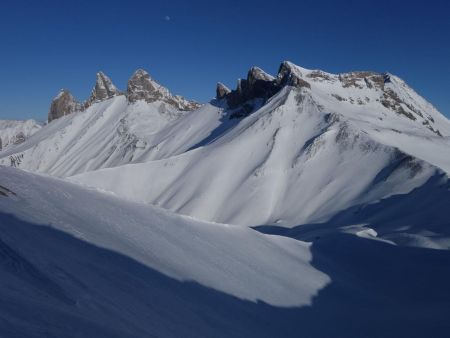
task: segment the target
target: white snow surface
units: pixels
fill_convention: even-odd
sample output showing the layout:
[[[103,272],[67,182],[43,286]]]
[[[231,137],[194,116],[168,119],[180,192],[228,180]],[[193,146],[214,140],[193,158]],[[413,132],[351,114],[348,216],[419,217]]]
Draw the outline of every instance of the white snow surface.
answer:
[[[0,199],[0,212],[14,215],[27,223],[48,225],[53,228],[67,233],[91,244],[120,253],[164,274],[181,281],[194,281],[205,286],[246,300],[261,301],[278,306],[297,306],[310,304],[313,296],[328,283],[329,278],[309,264],[310,259],[309,244],[284,237],[265,235],[251,229],[235,226],[197,221],[189,217],[176,215],[169,211],[143,204],[131,203],[106,194],[83,188],[54,178],[27,173],[13,168],[0,167],[0,186],[14,193]]]
[[[442,173],[434,182],[425,184],[425,190],[408,194],[404,200],[393,197],[377,204],[369,205],[359,213],[349,212],[350,220],[344,220],[340,231],[331,231],[332,224],[302,226],[297,229],[284,229],[291,238],[263,234],[245,227],[203,222],[148,205],[128,201],[55,178],[26,172],[16,168],[0,167],[0,337],[154,337],[297,337],[301,334],[310,337],[422,337],[433,331],[433,337],[446,337],[449,329],[448,318],[450,299],[448,294],[450,250],[435,250],[440,230],[449,235],[447,210],[450,197],[448,179],[444,190]],[[412,248],[399,245],[399,241],[416,242]],[[381,238],[389,230],[392,238]]]
[[[436,170],[436,166],[444,170],[448,169],[444,155],[431,158],[438,150],[449,152],[448,140],[433,134],[427,129],[413,135],[408,134],[409,122],[397,127],[405,129],[400,134],[391,130],[392,125],[383,129],[358,118],[358,111],[351,117],[321,108],[325,101],[318,101],[307,91],[286,88],[265,105],[211,142],[186,152],[165,158],[80,174],[71,178],[71,180],[113,192],[132,200],[148,202],[184,214],[211,221],[245,225],[275,224],[285,226],[293,226],[305,223],[325,221],[338,212],[356,204],[379,200],[395,194],[406,193],[426,182]],[[398,134],[398,140],[406,139],[411,143],[417,137],[434,150],[421,152],[419,148],[405,147],[394,138]]]

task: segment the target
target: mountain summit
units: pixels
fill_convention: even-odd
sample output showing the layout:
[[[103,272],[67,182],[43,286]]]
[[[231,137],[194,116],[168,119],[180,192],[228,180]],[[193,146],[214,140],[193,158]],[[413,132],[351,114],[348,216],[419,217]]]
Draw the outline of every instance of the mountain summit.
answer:
[[[180,110],[186,111],[193,110],[199,107],[200,105],[193,101],[189,101],[179,96],[175,96],[170,93],[168,89],[159,84],[150,77],[149,73],[142,69],[138,69],[128,81],[127,90],[127,98],[132,103],[141,100],[151,103],[157,101],[162,101],[167,103]]]
[[[111,79],[102,72],[98,72],[96,75],[96,82],[91,94],[91,95],[85,104],[85,109],[91,105],[95,102],[97,102],[105,100],[121,94],[121,93],[117,88],[112,82]]]
[[[169,90],[152,79],[148,73],[142,69],[138,69],[128,81],[126,93],[121,92],[113,83],[111,79],[102,72],[96,73],[96,82],[89,98],[82,104],[77,101],[67,89],[62,89],[52,101],[48,115],[48,123],[63,116],[79,111],[83,111],[95,104],[118,96],[125,95],[131,105],[132,104],[142,100],[148,103],[152,103],[157,101],[166,103],[171,107],[180,111],[189,111],[199,108],[200,104],[194,101],[188,100],[181,96],[171,94]]]
[[[51,122],[53,120],[80,110],[82,109],[82,105],[78,102],[76,100],[70,92],[66,89],[61,89],[57,96],[52,100],[50,108],[48,115],[48,122]]]

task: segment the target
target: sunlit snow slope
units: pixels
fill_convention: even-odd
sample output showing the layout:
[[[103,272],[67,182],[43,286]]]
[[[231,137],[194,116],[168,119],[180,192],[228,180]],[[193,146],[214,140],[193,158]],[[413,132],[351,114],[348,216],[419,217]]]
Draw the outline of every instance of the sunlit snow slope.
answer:
[[[300,224],[325,221],[338,212],[359,204],[374,202],[395,194],[404,194],[422,185],[438,171],[450,172],[449,121],[395,76],[369,73],[353,73],[338,75],[308,70],[288,64],[294,74],[308,83],[308,87],[297,88],[287,85],[262,106],[255,100],[254,111],[241,118],[230,118],[241,108],[219,109],[223,123],[212,132],[214,136],[189,151],[172,156],[153,161],[80,174],[72,180],[114,192],[129,199],[144,201],[202,219],[235,224],[256,225],[271,224],[292,227]],[[210,117],[215,112],[203,110],[191,113]],[[165,149],[164,143],[155,146]],[[204,122],[199,116],[196,121]],[[185,123],[186,130],[191,124]]]
[[[72,176],[73,181],[111,191],[132,200],[145,202],[208,221],[256,226],[268,224],[292,227],[300,224],[326,221],[339,212],[360,204],[375,202],[393,195],[408,193],[421,186],[439,171],[450,172],[450,122],[395,75],[369,72],[334,74],[302,68],[284,61],[276,78],[253,66],[245,83],[240,81],[237,89],[231,93],[222,87],[225,95],[193,111],[179,111],[167,103],[156,101],[150,103],[140,100],[131,104],[123,94],[95,104],[82,112],[76,112],[52,122],[26,142],[0,155],[0,163],[26,169],[64,177]]]

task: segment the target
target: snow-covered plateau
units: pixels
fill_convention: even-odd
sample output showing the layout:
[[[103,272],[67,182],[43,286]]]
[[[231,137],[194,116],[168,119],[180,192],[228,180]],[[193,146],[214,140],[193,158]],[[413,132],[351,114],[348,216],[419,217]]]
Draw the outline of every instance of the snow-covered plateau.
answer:
[[[218,83],[216,98],[203,105],[172,94],[142,69],[135,72],[121,92],[104,73],[98,73],[91,97],[81,104],[65,88],[52,101],[47,124],[0,122],[0,137],[4,145],[0,153],[0,337],[446,337],[450,331],[450,209],[450,121],[398,77],[389,73],[357,72],[338,74],[306,69],[284,61],[275,77],[253,66],[233,91]],[[25,136],[16,141],[19,132]]]

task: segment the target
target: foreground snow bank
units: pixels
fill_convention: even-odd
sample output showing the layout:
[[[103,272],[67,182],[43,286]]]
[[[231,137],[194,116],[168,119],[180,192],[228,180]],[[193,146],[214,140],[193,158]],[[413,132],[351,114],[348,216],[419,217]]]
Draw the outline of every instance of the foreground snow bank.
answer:
[[[194,281],[206,286],[246,300],[256,301],[260,300],[273,305],[282,306],[298,306],[310,304],[313,296],[329,282],[329,278],[309,264],[311,256],[308,244],[288,238],[264,235],[248,228],[203,222],[187,217],[179,216],[167,211],[150,206],[128,202],[100,192],[85,189],[58,179],[27,173],[16,169],[0,167],[0,186],[15,194],[6,193],[0,200],[0,212],[11,214],[29,223],[45,224],[70,234],[84,241],[125,255],[170,277],[185,281]]]

